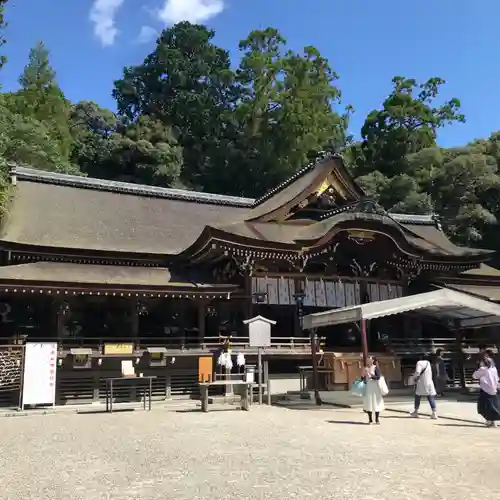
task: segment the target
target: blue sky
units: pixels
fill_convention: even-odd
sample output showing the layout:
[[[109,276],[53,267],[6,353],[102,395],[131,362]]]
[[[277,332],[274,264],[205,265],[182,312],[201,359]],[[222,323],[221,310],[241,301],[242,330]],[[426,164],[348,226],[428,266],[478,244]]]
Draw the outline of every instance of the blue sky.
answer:
[[[29,48],[42,39],[51,50],[51,60],[63,90],[71,101],[93,100],[104,106],[114,108],[111,92],[114,80],[120,77],[123,67],[139,63],[154,47],[154,33],[179,20],[205,23],[217,31],[216,43],[230,50],[237,64],[237,43],[254,28],[277,27],[287,39],[291,48],[298,49],[306,45],[315,45],[340,75],[339,85],[345,102],[353,105],[356,111],[350,129],[357,135],[367,112],[379,106],[390,90],[390,81],[395,74],[423,80],[437,75],[448,81],[442,98],[459,97],[468,123],[445,128],[440,134],[439,141],[444,146],[459,145],[478,137],[486,137],[500,127],[500,66],[495,62],[500,44],[498,33],[500,0],[483,0],[475,4],[469,0],[424,0],[409,2],[390,0],[199,0],[9,0],[6,13],[8,22],[6,54],[9,60],[0,78],[5,90],[15,89],[18,77],[26,63]]]

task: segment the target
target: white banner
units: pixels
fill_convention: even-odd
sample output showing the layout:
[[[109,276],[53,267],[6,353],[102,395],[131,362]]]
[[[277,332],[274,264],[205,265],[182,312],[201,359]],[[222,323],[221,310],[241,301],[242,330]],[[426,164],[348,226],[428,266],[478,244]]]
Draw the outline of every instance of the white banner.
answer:
[[[28,342],[25,347],[24,375],[22,397],[22,408],[26,405],[55,404],[56,375],[57,353],[57,343],[42,342],[40,343],[34,343]]]

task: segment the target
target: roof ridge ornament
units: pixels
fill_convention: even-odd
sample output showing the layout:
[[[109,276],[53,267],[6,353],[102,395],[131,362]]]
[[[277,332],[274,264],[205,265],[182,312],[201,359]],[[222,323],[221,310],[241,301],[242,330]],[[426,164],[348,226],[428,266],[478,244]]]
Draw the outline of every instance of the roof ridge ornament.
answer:
[[[378,203],[374,198],[365,197],[360,200],[356,205],[350,207],[350,211],[361,213],[370,214],[374,214],[384,216],[388,215],[387,211],[381,206]]]

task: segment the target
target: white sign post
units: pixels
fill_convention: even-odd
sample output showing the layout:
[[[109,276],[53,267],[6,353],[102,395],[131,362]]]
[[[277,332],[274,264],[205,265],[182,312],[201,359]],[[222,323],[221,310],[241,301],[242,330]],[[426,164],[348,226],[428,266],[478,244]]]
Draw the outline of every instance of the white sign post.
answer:
[[[276,321],[268,319],[259,315],[253,318],[243,321],[243,323],[248,325],[249,329],[249,343],[250,347],[257,347],[258,351],[258,390],[259,404],[262,405],[262,348],[271,346],[271,325],[275,325]]]
[[[57,343],[53,342],[30,342],[25,345],[24,373],[23,380],[21,410],[26,405],[50,405],[55,406],[56,374],[57,354]]]

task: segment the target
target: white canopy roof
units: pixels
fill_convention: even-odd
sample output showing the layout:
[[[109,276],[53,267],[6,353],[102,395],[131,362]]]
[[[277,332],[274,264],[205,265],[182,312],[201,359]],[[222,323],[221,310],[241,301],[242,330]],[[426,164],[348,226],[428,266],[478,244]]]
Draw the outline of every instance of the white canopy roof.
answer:
[[[500,305],[463,293],[448,289],[440,289],[435,291],[393,299],[315,313],[303,317],[303,329],[311,329],[331,325],[356,322],[365,319],[372,319],[397,314],[418,310],[422,314],[433,316],[440,320],[445,319],[458,322],[462,328],[474,328],[484,326],[500,325]]]

